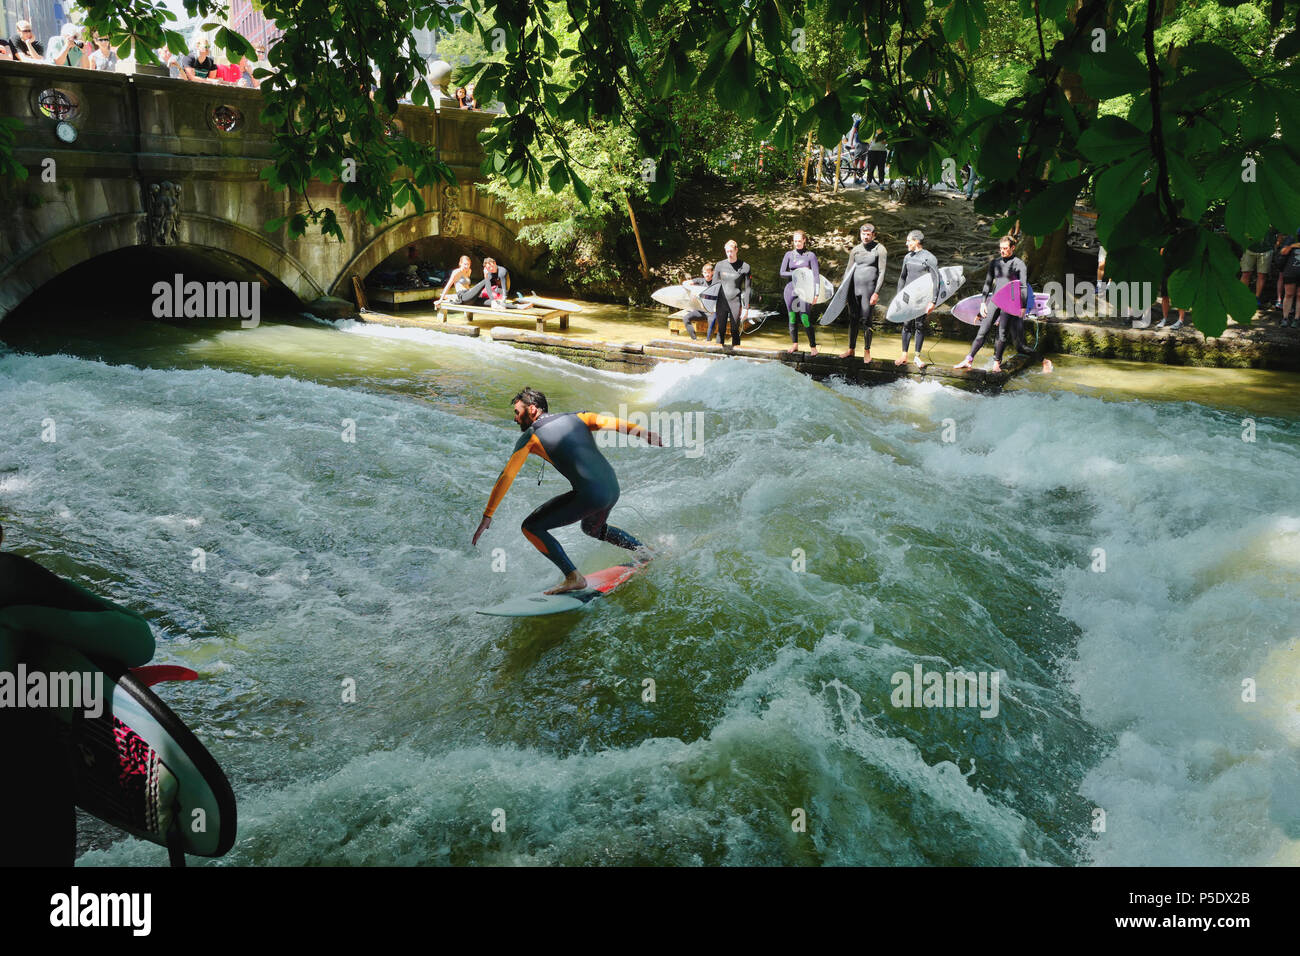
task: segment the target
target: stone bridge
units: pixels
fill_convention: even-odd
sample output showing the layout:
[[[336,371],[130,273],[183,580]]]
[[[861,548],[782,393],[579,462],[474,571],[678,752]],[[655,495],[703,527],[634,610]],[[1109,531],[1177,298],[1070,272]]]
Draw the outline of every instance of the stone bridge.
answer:
[[[151,281],[181,264],[235,278],[258,278],[308,304],[324,296],[351,298],[351,276],[365,276],[383,261],[416,241],[439,237],[438,256],[495,254],[516,274],[527,275],[538,253],[517,240],[519,224],[509,220],[501,203],[476,188],[483,153],[476,134],[492,120],[491,114],[403,105],[395,118],[400,134],[432,144],[457,175],[458,185],[425,188],[426,213],[416,216],[411,206],[377,228],[339,202],[340,182],[312,184],[308,198],[314,208],[332,207],[344,231],[344,242],[325,238],[315,228],[299,239],[264,231],[266,221],[306,210],[306,199],[270,189],[259,175],[270,162],[274,130],[260,121],[262,97],[258,90],[186,82],[165,77],[109,73],[0,60],[0,117],[16,119],[15,160],[27,168],[28,179],[0,178],[0,320],[44,285],[84,262],[135,246],[160,259]],[[57,133],[60,118],[76,130],[75,140],[65,143]]]

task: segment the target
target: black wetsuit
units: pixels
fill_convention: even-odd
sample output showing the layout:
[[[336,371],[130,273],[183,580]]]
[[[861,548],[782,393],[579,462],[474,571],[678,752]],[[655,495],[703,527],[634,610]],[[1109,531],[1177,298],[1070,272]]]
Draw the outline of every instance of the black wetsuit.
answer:
[[[522,524],[524,536],[566,576],[576,568],[550,530],[580,521],[584,534],[629,550],[641,548],[640,542],[622,530],[607,524],[607,518],[621,492],[614,470],[596,445],[591,432],[598,429],[613,429],[631,434],[643,434],[643,429],[614,417],[583,412],[543,414],[523,433],[493,488],[483,516],[490,518],[530,454],[536,454],[554,466],[573,485],[571,490],[548,501],[531,513]]]
[[[508,271],[505,267],[498,265],[495,273],[485,275],[481,281],[456,296],[457,300],[462,304],[468,304],[478,299],[483,299],[489,303],[496,298],[504,302],[508,297],[509,284]]]
[[[983,300],[986,306],[991,296],[1012,280],[1021,281],[1021,295],[1022,307],[1027,304],[1028,289],[1027,270],[1022,260],[1015,256],[1004,258],[997,256],[989,263],[983,288]],[[995,359],[1000,363],[1004,352],[1008,323],[1017,317],[1008,315],[999,308],[989,308],[982,320],[968,355],[973,359],[982,347],[994,322],[998,323],[998,334],[995,345]],[[1011,329],[1019,347],[1023,346],[1023,320]]]
[[[712,336],[716,313],[710,314],[697,310],[689,310],[683,317],[684,325],[692,339],[699,339],[694,326],[694,321],[707,318],[710,320],[706,340]],[[684,285],[688,283],[702,290],[707,288],[713,283],[702,275],[688,280]]]
[[[849,317],[849,350],[855,350],[860,324],[864,339],[864,350],[870,352],[873,334],[873,308],[870,300],[873,294],[878,294],[882,286],[887,262],[887,251],[883,244],[874,239],[868,243],[859,243],[851,249],[849,265],[851,269],[855,266],[852,277],[846,280],[853,284],[848,293]]]
[[[738,347],[741,343],[741,311],[748,307],[752,292],[751,270],[749,264],[738,258],[734,264],[725,259],[716,264],[714,270],[715,281],[721,283],[717,303],[717,318],[720,343],[725,340],[727,329],[727,321],[729,316],[731,323],[732,346]]]
[[[922,248],[914,252],[908,252],[904,257],[898,281],[897,292],[901,292],[910,282],[920,277],[923,272],[931,273],[934,291],[931,303],[937,303],[939,294],[941,281],[936,257],[926,249]],[[914,334],[917,355],[921,351],[926,328],[926,314],[925,313],[903,323],[902,334],[902,350],[905,355]]]

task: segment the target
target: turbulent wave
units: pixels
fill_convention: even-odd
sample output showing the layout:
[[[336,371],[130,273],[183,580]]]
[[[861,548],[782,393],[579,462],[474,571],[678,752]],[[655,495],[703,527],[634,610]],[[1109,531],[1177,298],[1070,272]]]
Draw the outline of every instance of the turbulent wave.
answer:
[[[0,354],[0,506],[9,545],[150,616],[159,637],[159,659],[195,666],[203,680],[162,688],[229,772],[241,802],[241,838],[226,863],[1245,864],[1296,861],[1300,837],[1300,651],[1294,626],[1300,547],[1300,425],[1264,418],[1246,443],[1240,417],[1193,403],[1106,402],[1069,392],[1023,392],[988,398],[925,383],[876,388],[815,384],[781,367],[735,362],[660,366],[642,377],[597,372],[485,342],[343,324],[348,339],[365,339],[336,378],[296,371],[338,348],[339,331],[296,330],[297,355],[275,377],[217,368],[135,368],[62,355]],[[527,512],[566,487],[552,470],[526,466],[477,550],[468,539],[516,435],[505,402],[522,383],[547,390],[554,408],[703,413],[700,450],[609,447],[624,492],[611,520],[668,552],[618,594],[579,614],[514,622],[476,616],[472,609],[537,587],[555,573],[517,531]],[[917,667],[1002,674],[1000,709],[987,719],[971,708],[896,707],[893,676]],[[97,838],[82,863],[158,862],[160,848]],[[603,567],[621,555],[572,531],[560,534],[581,568]],[[341,698],[346,679],[356,681],[356,703]]]

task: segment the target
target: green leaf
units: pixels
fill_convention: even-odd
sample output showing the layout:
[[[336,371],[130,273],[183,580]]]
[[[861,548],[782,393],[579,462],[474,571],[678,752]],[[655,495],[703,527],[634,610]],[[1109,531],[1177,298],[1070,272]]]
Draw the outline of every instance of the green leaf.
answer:
[[[1078,148],[1089,160],[1100,166],[1129,159],[1138,151],[1145,153],[1150,145],[1147,135],[1135,125],[1119,117],[1113,116],[1103,116],[1093,121],[1079,138]]]
[[[1257,186],[1262,195],[1263,204],[1274,222],[1283,224],[1286,229],[1293,223],[1300,222],[1300,167],[1282,144],[1273,143],[1264,148],[1257,170]]]
[[[568,172],[564,162],[561,160],[553,165],[549,171],[548,176],[548,187],[552,193],[559,193],[568,182]]]
[[[1191,309],[1193,323],[1207,336],[1218,336],[1224,331],[1229,315],[1240,321],[1248,321],[1256,310],[1255,298],[1251,290],[1236,279],[1237,259],[1228,243],[1222,237],[1201,231],[1198,235],[1192,254],[1185,260],[1183,267],[1171,272],[1168,282],[1172,307]]]
[[[591,201],[592,195],[591,190],[575,172],[569,170],[570,181],[574,189],[575,193],[584,206],[589,206]]]
[[[1095,99],[1104,100],[1149,88],[1149,78],[1146,66],[1132,50],[1117,42],[1112,42],[1105,53],[1092,53],[1085,57],[1081,63],[1080,73],[1085,90]]]
[[[990,127],[983,140],[977,166],[981,173],[992,179],[1009,179],[1015,176],[1019,163],[1017,152],[1018,140],[1014,126],[1008,120],[998,120]]]
[[[1208,201],[1205,189],[1199,180],[1194,169],[1184,156],[1174,151],[1169,151],[1166,156],[1170,177],[1171,190],[1174,196],[1183,199],[1185,204],[1182,214],[1192,221],[1198,220],[1205,211]]]
[[[1198,72],[1204,72],[1217,76],[1222,85],[1234,85],[1252,80],[1252,76],[1246,65],[1234,54],[1214,44],[1206,42],[1197,42],[1187,46],[1180,54],[1186,63],[1193,64]]]
[[[1076,177],[1065,181],[1052,183],[1024,204],[1020,217],[1022,229],[1030,235],[1047,235],[1053,231],[1070,217],[1075,200],[1086,181],[1086,177]]]

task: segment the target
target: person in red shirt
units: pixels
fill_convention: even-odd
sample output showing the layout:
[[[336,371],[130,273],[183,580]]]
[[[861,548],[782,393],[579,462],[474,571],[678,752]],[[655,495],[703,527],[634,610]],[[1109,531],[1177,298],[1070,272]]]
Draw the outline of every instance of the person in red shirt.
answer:
[[[237,85],[241,78],[241,71],[238,65],[227,62],[223,56],[221,63],[216,68],[215,74],[222,82]]]

